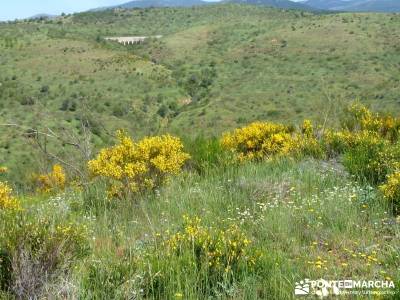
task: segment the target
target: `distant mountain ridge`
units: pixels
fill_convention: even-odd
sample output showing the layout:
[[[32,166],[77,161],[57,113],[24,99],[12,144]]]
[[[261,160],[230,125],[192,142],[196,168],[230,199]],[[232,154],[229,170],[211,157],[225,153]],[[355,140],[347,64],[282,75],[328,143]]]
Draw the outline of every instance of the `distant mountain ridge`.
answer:
[[[303,3],[291,1],[289,0],[228,0],[223,2],[232,3],[244,4],[255,5],[260,5],[273,7],[285,9],[293,9],[310,10],[314,10],[316,9]]]
[[[126,9],[137,8],[162,7],[187,7],[209,5],[219,3],[235,3],[239,4],[260,5],[273,7],[287,9],[294,9],[313,10],[313,8],[305,4],[288,0],[223,0],[220,2],[210,2],[199,0],[136,0],[114,6],[94,9],[92,11],[104,10],[105,9],[122,8]]]
[[[207,5],[212,3],[200,0],[136,0],[113,6],[109,7],[105,7],[94,9],[93,10],[93,11],[117,8],[122,8],[126,9],[139,8],[162,7],[185,7],[198,6]]]
[[[372,12],[400,12],[400,0],[308,0],[303,3],[309,6],[319,9],[327,10],[346,11]]]
[[[268,6],[285,9],[296,9],[312,11],[313,10],[345,11],[374,12],[400,12],[400,0],[308,0],[300,2],[296,2],[289,0],[222,0],[220,3],[231,3]],[[97,11],[116,8],[132,9],[133,8],[166,7],[186,7],[210,5],[218,3],[219,2],[209,2],[201,0],[137,0],[113,6],[94,9],[91,11]]]
[[[377,12],[400,12],[400,0],[370,0],[362,3],[356,4],[350,7],[349,6],[349,10],[356,11]]]
[[[307,5],[320,9],[329,10],[334,9],[338,7],[341,7],[345,5],[345,1],[341,0],[308,0],[303,2],[304,3]]]

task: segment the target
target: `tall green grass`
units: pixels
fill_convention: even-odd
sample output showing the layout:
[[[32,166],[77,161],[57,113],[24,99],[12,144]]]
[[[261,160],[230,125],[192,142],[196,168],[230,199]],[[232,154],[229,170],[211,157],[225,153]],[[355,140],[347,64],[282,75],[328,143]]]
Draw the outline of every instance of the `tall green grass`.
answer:
[[[398,255],[399,243],[397,238],[400,228],[388,211],[388,207],[374,188],[354,183],[338,163],[309,160],[300,162],[289,159],[260,163],[248,163],[223,169],[209,168],[201,176],[196,172],[185,172],[165,187],[130,199],[109,201],[103,197],[103,205],[87,206],[89,199],[101,199],[100,195],[104,195],[102,186],[93,186],[74,201],[74,209],[71,214],[83,214],[92,231],[92,253],[90,257],[81,261],[69,279],[76,288],[75,296],[84,299],[125,299],[131,297],[158,299],[207,299],[212,298],[233,299],[294,299],[294,282],[307,278],[339,279],[343,278],[381,280],[388,276],[397,281],[400,275]],[[253,269],[242,268],[233,277],[217,279],[212,285],[204,285],[209,275],[205,270],[192,267],[193,257],[189,252],[180,258],[166,259],[161,240],[183,229],[183,215],[198,216],[205,225],[219,230],[230,224],[236,224],[253,241],[252,246],[263,254]],[[368,255],[377,260],[368,260]],[[318,261],[323,262],[320,269]]]

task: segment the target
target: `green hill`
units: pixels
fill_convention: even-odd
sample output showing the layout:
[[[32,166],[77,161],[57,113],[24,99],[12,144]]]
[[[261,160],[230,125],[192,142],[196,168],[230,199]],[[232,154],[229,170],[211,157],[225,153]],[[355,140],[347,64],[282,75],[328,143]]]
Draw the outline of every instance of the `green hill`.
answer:
[[[295,123],[306,117],[335,123],[337,110],[344,104],[357,98],[379,110],[399,112],[399,66],[398,45],[400,16],[396,15],[374,14],[336,14],[324,15],[254,6],[225,4],[191,8],[166,8],[125,10],[121,9],[84,13],[47,20],[26,21],[0,24],[0,86],[1,108],[0,123],[20,126],[2,127],[0,138],[0,154],[4,163],[15,169],[38,168],[35,153],[27,152],[27,145],[34,144],[29,133],[35,128],[45,131],[50,129],[70,139],[72,133],[77,140],[88,126],[94,134],[91,141],[94,149],[109,143],[115,130],[123,127],[135,137],[167,131],[186,136],[217,134],[254,120],[274,120]],[[148,40],[141,45],[125,46],[103,40],[107,36],[147,36],[162,35],[162,39]],[[53,144],[57,144],[52,153],[67,158],[72,146],[49,138],[46,142],[50,151]]]

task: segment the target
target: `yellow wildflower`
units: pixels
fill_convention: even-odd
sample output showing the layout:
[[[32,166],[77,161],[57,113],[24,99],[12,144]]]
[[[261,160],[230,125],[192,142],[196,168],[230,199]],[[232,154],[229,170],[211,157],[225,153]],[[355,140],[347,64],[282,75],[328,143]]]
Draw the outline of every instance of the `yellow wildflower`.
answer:
[[[400,172],[396,172],[388,176],[387,181],[386,183],[380,186],[380,189],[386,199],[392,202],[397,206],[399,206],[400,204]]]
[[[56,164],[52,167],[52,171],[50,173],[37,176],[36,180],[39,187],[38,190],[45,193],[49,193],[64,190],[66,183],[66,175],[64,170],[62,166],[57,164]]]
[[[21,208],[20,204],[18,200],[12,196],[12,189],[6,184],[8,183],[0,182],[0,210],[20,210]]]

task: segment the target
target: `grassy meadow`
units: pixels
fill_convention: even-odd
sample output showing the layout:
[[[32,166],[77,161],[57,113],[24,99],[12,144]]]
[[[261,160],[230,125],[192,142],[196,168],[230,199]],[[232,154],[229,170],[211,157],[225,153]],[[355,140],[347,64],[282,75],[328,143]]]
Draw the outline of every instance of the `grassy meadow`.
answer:
[[[162,247],[153,241],[156,237],[181,228],[184,214],[199,216],[205,224],[221,228],[231,223],[237,223],[244,229],[248,237],[255,240],[255,245],[263,254],[256,271],[244,271],[233,276],[245,279],[233,285],[222,281],[209,288],[202,287],[199,278],[205,276],[173,264],[165,266],[165,273],[160,274],[164,289],[155,289],[144,298],[169,299],[205,299],[209,298],[236,299],[293,299],[294,283],[305,278],[364,278],[382,280],[388,278],[399,279],[399,238],[400,225],[394,225],[387,206],[377,203],[376,193],[372,188],[359,185],[346,178],[334,162],[305,161],[301,163],[285,160],[265,165],[248,164],[239,168],[212,172],[203,178],[195,174],[185,174],[158,193],[130,201],[116,202],[111,209],[103,206],[109,202],[103,197],[104,193],[92,190],[90,196],[67,192],[52,198],[34,200],[35,209],[39,208],[38,215],[54,218],[73,219],[89,227],[92,238],[93,254],[75,266],[70,276],[45,287],[44,296],[72,299],[130,299],[141,290],[142,273],[150,270],[138,270],[135,264],[138,257],[145,255],[148,247]],[[95,208],[87,209],[85,201],[97,201]],[[27,206],[32,205],[32,199],[27,198]]]
[[[242,5],[221,4],[192,8],[161,8],[89,12],[62,16],[52,20],[37,20],[0,23],[0,299],[295,299],[295,284],[305,279],[394,281],[396,288],[385,295],[341,295],[342,299],[400,299],[400,171],[399,66],[400,15],[363,13],[318,14]],[[137,36],[163,35],[162,39],[150,39],[139,45],[124,46],[102,39],[107,36]]]
[[[135,143],[127,136],[119,134],[119,144],[102,150],[87,166],[91,174],[84,182],[66,175],[63,167],[56,164],[51,172],[37,177],[36,193],[13,193],[4,182],[0,182],[1,248],[0,280],[3,299],[39,298],[44,299],[294,299],[294,285],[302,279],[338,279],[392,281],[398,289],[389,289],[387,294],[341,295],[342,299],[396,299],[400,282],[399,262],[400,206],[400,185],[398,167],[400,152],[398,138],[400,119],[392,119],[373,114],[362,106],[352,117],[341,121],[348,126],[339,131],[318,131],[309,121],[305,121],[302,128],[293,129],[274,123],[254,123],[223,136],[221,140],[199,139],[185,146],[168,136],[147,138]],[[350,120],[359,120],[350,131]],[[255,148],[253,143],[263,143],[263,149]],[[242,145],[240,140],[244,134],[246,143]],[[393,120],[395,127],[383,120]],[[10,171],[2,168],[3,175]]]

